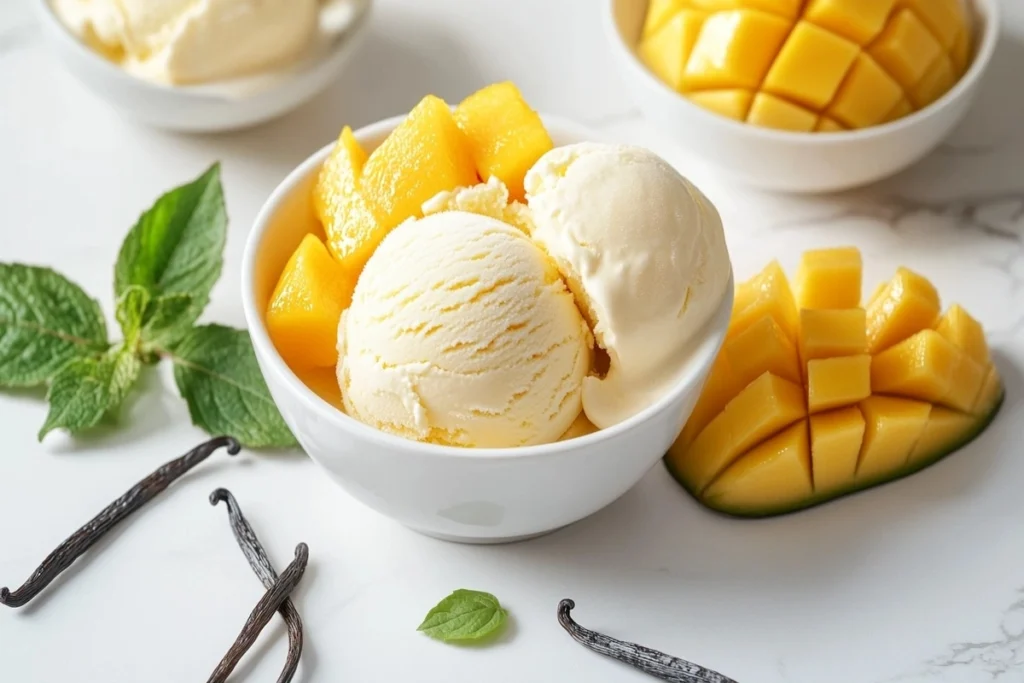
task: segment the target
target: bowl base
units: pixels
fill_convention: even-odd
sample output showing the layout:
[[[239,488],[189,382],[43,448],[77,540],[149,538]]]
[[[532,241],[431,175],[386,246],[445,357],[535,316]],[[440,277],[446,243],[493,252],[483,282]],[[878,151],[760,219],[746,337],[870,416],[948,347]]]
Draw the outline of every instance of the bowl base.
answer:
[[[555,532],[564,527],[558,527],[545,531],[529,534],[515,536],[501,537],[484,537],[466,536],[437,533],[413,527],[406,527],[419,534],[439,540],[454,543],[477,545],[493,545],[508,544],[531,540],[537,538],[542,537]]]

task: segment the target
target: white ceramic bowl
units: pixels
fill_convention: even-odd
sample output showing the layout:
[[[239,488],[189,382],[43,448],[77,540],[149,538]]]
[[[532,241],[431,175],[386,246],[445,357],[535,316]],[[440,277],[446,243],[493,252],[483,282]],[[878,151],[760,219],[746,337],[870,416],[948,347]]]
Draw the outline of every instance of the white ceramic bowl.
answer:
[[[990,64],[999,31],[999,0],[974,0],[975,53],[969,70],[947,94],[923,110],[893,122],[861,130],[832,133],[800,133],[774,130],[738,122],[705,110],[664,84],[646,68],[635,52],[648,2],[644,0],[604,0],[605,30],[624,82],[636,103],[650,121],[732,179],[764,189],[793,192],[822,192],[846,189],[876,181],[908,167],[934,149],[960,121],[975,98],[980,78]]]
[[[465,542],[504,542],[546,533],[584,518],[619,498],[656,464],[680,432],[695,403],[726,330],[732,306],[732,281],[713,318],[693,339],[689,362],[678,384],[656,404],[617,426],[575,439],[533,447],[498,449],[464,449],[419,443],[380,432],[347,416],[307,388],[282,360],[268,337],[263,314],[280,270],[304,234],[317,229],[308,198],[318,170],[333,145],[328,145],[310,157],[281,183],[259,213],[244,253],[242,280],[243,306],[259,365],[281,413],[306,452],[349,494],[381,513],[417,531],[440,538]],[[600,140],[600,136],[558,119],[543,117],[556,144]],[[403,118],[398,116],[356,131],[355,136],[366,149],[373,149]]]
[[[321,92],[335,80],[358,46],[366,31],[371,4],[370,0],[355,0],[348,26],[326,46],[275,74],[259,74],[242,79],[187,86],[171,86],[151,82],[130,74],[93,51],[68,30],[57,16],[48,0],[31,0],[49,44],[65,66],[80,82],[124,116],[158,128],[187,132],[212,132],[243,128],[270,120],[291,111]]]

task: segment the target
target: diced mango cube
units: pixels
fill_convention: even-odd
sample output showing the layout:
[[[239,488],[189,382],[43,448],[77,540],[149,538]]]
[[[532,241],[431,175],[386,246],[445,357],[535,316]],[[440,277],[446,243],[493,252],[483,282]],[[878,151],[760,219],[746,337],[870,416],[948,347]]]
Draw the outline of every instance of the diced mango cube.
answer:
[[[862,52],[858,56],[828,109],[828,114],[851,128],[859,128],[871,126],[882,122],[895,107],[903,96],[903,91],[899,84],[867,54]]]
[[[320,398],[332,406],[340,410],[344,410],[336,368],[332,366],[328,367],[305,368],[301,367],[293,369],[299,379]]]
[[[707,14],[692,10],[683,10],[671,17],[655,32],[643,39],[638,48],[639,55],[646,65],[663,81],[677,91],[682,87],[683,75],[687,61],[700,32]]]
[[[812,23],[802,20],[795,25],[768,72],[763,84],[764,91],[793,101],[816,112],[826,106],[832,99],[860,50],[858,45]],[[813,124],[805,130],[813,129]]]
[[[769,372],[779,377],[795,383],[801,383],[801,375],[798,356],[794,343],[789,339],[773,317],[766,315],[751,324],[747,329],[724,342],[721,353],[728,357],[730,366],[740,385],[745,386],[765,372]]]
[[[299,368],[334,366],[337,362],[337,330],[342,311],[350,304],[357,274],[347,273],[331,255],[318,237],[307,233],[289,260],[284,269],[269,302],[266,319],[268,333],[275,347],[290,367]]]
[[[862,263],[860,251],[854,247],[839,247],[829,249],[809,250],[803,253],[796,275],[794,288],[797,307],[803,309],[838,309],[855,308],[860,305],[862,282]]]
[[[739,9],[744,8],[758,10],[782,17],[795,18],[804,0],[689,0],[691,5],[706,11],[717,11]]]
[[[871,357],[865,354],[860,355],[817,359],[807,362],[807,385],[808,411],[812,414],[857,403],[871,395]]]
[[[759,273],[739,287],[727,337],[735,336],[766,315],[772,316],[789,339],[796,341],[799,318],[794,298],[786,275],[778,261],[774,259]]]
[[[901,395],[944,405],[962,411],[971,411],[985,378],[984,366],[980,365],[934,330],[924,330],[873,357],[871,372],[874,392]]]
[[[898,5],[910,9],[914,14],[928,29],[944,49],[948,50],[952,48],[961,29],[967,22],[965,0],[899,0]]]
[[[886,287],[868,306],[866,311],[868,346],[869,353],[876,354],[924,329],[932,328],[939,317],[940,305],[938,293],[933,285],[925,278],[901,266]]]
[[[676,442],[677,446],[688,446],[715,416],[719,414],[727,404],[745,385],[741,385],[730,365],[727,354],[719,353],[710,371],[701,394],[681,434]]]
[[[642,41],[657,32],[665,23],[679,12],[683,10],[687,3],[686,0],[651,0],[648,5],[641,36]]]
[[[408,218],[421,215],[421,205],[442,191],[474,185],[478,179],[466,138],[456,123],[447,104],[439,98],[430,95],[423,98],[409,114],[369,157],[363,169],[362,184],[363,193],[384,229],[389,230]]]
[[[960,76],[966,71],[970,63],[971,51],[971,44],[970,31],[964,28],[958,35],[950,52],[950,57],[952,61],[957,75]]]
[[[841,409],[817,414],[810,416],[810,437],[813,477],[815,493],[827,495],[852,486],[855,480],[857,465],[865,428],[865,421],[857,405]]]
[[[849,308],[845,309],[804,309],[800,311],[801,316],[799,344],[801,359],[805,362],[814,359],[864,354],[866,350],[865,310],[861,308]]]
[[[990,365],[987,370],[984,382],[973,407],[971,413],[978,416],[984,416],[988,415],[992,412],[1003,397],[1003,388],[1001,380],[994,365]]]
[[[314,209],[325,230],[328,248],[350,276],[356,277],[387,232],[376,219],[372,209],[363,196],[359,187],[359,179],[368,156],[356,140],[350,128],[345,126],[331,153],[321,168],[313,194]]]
[[[783,428],[806,416],[803,392],[799,386],[765,372],[733,398],[719,415],[714,418],[686,449],[672,448],[668,456],[670,463],[694,491],[701,491],[726,467],[749,448]]]
[[[944,95],[956,82],[958,77],[952,62],[948,56],[943,54],[936,59],[926,72],[918,84],[911,88],[908,93],[910,99],[915,107],[920,109],[930,104]]]
[[[746,90],[732,89],[730,90],[713,90],[693,92],[689,95],[689,99],[696,104],[704,108],[732,119],[741,121],[745,120],[753,98],[753,92]]]
[[[486,181],[492,176],[499,178],[506,186],[512,199],[520,200],[524,199],[523,180],[526,173],[540,157],[554,146],[538,114],[526,103],[517,87],[512,82],[500,82],[486,87],[466,98],[455,110],[455,120],[465,135],[470,155],[480,178]],[[678,69],[682,68],[681,60]]]
[[[867,48],[870,54],[905,90],[909,90],[920,81],[929,67],[942,54],[942,47],[926,26],[922,23],[910,9],[905,8],[898,11],[875,41]]]
[[[759,92],[754,97],[749,111],[747,115],[747,122],[765,127],[798,132],[805,132],[812,131],[817,122],[817,115],[799,105],[763,92]]]
[[[704,492],[703,497],[720,509],[738,512],[754,512],[762,514],[793,507],[812,496],[813,489],[806,420],[801,420],[779,434],[753,448],[741,457],[718,477]]]
[[[933,406],[924,429],[908,459],[908,465],[913,465],[946,453],[970,436],[977,428],[977,418],[971,415],[938,406]]]
[[[893,108],[884,118],[882,122],[887,123],[904,117],[914,112],[913,109],[908,99],[904,95],[896,104]]]
[[[865,434],[858,462],[857,475],[858,480],[869,481],[881,480],[890,477],[905,466],[910,454],[925,428],[931,409],[931,404],[907,399],[880,396],[872,396],[859,404],[865,420]]]
[[[861,46],[866,45],[881,32],[896,0],[813,0],[809,0],[804,11],[804,18]]]
[[[826,116],[821,116],[815,126],[814,130],[817,132],[838,132],[846,130],[845,127],[833,119]]]
[[[752,90],[759,86],[790,29],[790,22],[772,14],[755,10],[736,10],[714,13],[706,20],[686,65],[682,85],[683,91],[740,88]]]
[[[987,367],[990,362],[990,353],[984,331],[980,323],[958,304],[953,304],[941,317],[935,328],[937,332],[983,367]]]

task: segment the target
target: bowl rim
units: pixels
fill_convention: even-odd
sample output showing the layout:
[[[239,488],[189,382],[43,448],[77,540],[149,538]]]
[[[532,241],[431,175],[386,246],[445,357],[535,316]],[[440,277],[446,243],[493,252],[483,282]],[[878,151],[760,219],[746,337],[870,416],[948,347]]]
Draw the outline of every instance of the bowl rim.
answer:
[[[964,95],[980,78],[989,66],[1000,33],[1001,13],[998,0],[970,0],[973,16],[977,18],[979,5],[984,7],[984,21],[982,33],[970,65],[953,87],[932,103],[908,115],[890,122],[859,129],[809,133],[768,128],[734,120],[700,107],[678,92],[668,86],[647,69],[635,52],[635,46],[629,44],[619,29],[615,16],[619,2],[634,0],[604,0],[602,15],[605,36],[630,72],[630,77],[662,98],[669,96],[698,119],[729,132],[761,138],[777,142],[810,145],[826,145],[873,139],[895,133],[919,123]]]
[[[368,27],[374,0],[356,0],[357,14],[351,23],[317,59],[309,59],[301,56],[290,66],[296,70],[281,81],[242,95],[229,95],[216,93],[216,88],[229,86],[250,78],[257,78],[273,73],[273,69],[252,73],[241,77],[178,85],[150,80],[130,72],[111,62],[86,45],[59,17],[53,5],[53,0],[32,0],[36,16],[51,35],[74,53],[75,59],[81,60],[92,68],[102,71],[124,84],[148,90],[152,93],[215,102],[243,103],[280,90],[290,83],[327,67],[345,53],[355,39]]]
[[[490,461],[545,457],[585,448],[632,431],[648,422],[688,390],[700,390],[695,385],[698,377],[713,364],[726,333],[733,303],[735,275],[730,262],[729,278],[718,306],[693,339],[691,359],[677,381],[661,396],[640,412],[617,424],[580,437],[531,446],[492,448],[466,448],[418,442],[384,432],[358,421],[321,398],[300,379],[284,361],[270,340],[261,312],[256,304],[255,279],[257,255],[274,215],[288,196],[320,166],[335,144],[331,142],[310,155],[283,179],[260,208],[247,239],[243,255],[241,278],[243,312],[254,347],[266,365],[265,371],[276,374],[288,391],[299,399],[303,409],[332,424],[363,439],[394,450],[402,450],[433,457],[480,459]],[[608,141],[608,137],[561,117],[542,114],[541,118],[554,138],[574,136],[581,140]],[[382,138],[393,130],[407,116],[403,114],[375,122],[354,131],[355,138],[361,142]]]

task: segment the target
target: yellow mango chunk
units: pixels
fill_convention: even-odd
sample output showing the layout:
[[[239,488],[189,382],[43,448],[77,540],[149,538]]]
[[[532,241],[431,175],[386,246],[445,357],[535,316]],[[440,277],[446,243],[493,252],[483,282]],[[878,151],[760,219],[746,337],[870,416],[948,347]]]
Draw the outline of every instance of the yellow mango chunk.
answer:
[[[887,114],[883,120],[883,123],[887,123],[904,117],[914,112],[913,109],[908,99],[904,95],[896,104],[891,111]]]
[[[439,98],[431,95],[423,98],[409,114],[369,157],[363,169],[362,190],[384,230],[390,230],[408,218],[421,215],[421,205],[442,191],[474,185],[479,181],[466,138],[456,123],[447,104]]]
[[[484,88],[463,100],[455,110],[455,119],[464,136],[478,176],[485,181],[494,176],[500,179],[506,186],[512,199],[520,200],[524,199],[523,180],[526,173],[544,153],[552,149],[553,143],[538,114],[526,103],[517,87],[512,82],[501,82]],[[466,174],[464,167],[460,172]]]
[[[794,298],[784,271],[778,261],[773,260],[759,273],[739,287],[729,328],[727,338],[735,336],[766,315],[772,316],[789,339],[796,340],[799,318]]]
[[[912,88],[907,92],[912,103],[916,108],[920,109],[934,102],[946,93],[956,82],[958,77],[951,59],[943,54],[938,57],[929,68],[917,85]]]
[[[808,410],[811,414],[857,403],[871,395],[871,357],[865,354],[853,356],[837,357],[811,360],[807,364],[807,386]]]
[[[679,12],[683,10],[687,3],[686,0],[651,0],[648,6],[642,31],[641,38],[645,39],[657,32],[670,19]]]
[[[948,50],[952,48],[960,31],[967,23],[965,0],[899,0],[898,6],[910,9],[914,14],[928,29],[944,49]]]
[[[985,416],[991,413],[1003,398],[1003,388],[1001,380],[994,365],[990,365],[987,370],[984,382],[973,407],[971,413],[977,416]]]
[[[678,90],[682,87],[684,70],[689,56],[698,37],[707,14],[689,9],[677,13],[665,22],[658,30],[642,40],[638,50],[641,59],[660,79],[674,89]]]
[[[765,91],[793,101],[815,112],[821,110],[830,102],[860,50],[858,45],[814,24],[807,21],[799,21],[791,32],[769,70],[763,84]],[[806,130],[814,128],[812,123]]]
[[[815,126],[814,130],[817,132],[838,132],[846,130],[845,127],[833,119],[826,116],[821,116]]]
[[[909,90],[921,80],[928,68],[942,54],[942,46],[911,10],[906,8],[898,11],[875,41],[868,48],[869,53],[905,90]]]
[[[785,19],[772,14],[755,10],[735,10],[715,13],[706,20],[686,65],[682,85],[683,91],[742,88],[753,90],[759,86],[789,31],[791,23]]]
[[[308,234],[304,238],[285,266],[268,305],[266,316],[267,331],[275,347],[289,366],[295,368],[335,366],[337,362],[337,330],[342,311],[350,304],[355,281],[333,258],[318,237]]]
[[[734,89],[730,90],[714,90],[693,92],[688,96],[691,101],[706,109],[730,118],[741,121],[745,120],[753,98],[753,93],[747,90]]]
[[[368,156],[356,140],[350,128],[345,126],[331,153],[322,166],[313,193],[314,209],[324,228],[327,238],[327,246],[349,276],[354,280],[387,232],[380,224],[359,189],[359,179]]]
[[[986,338],[981,324],[959,305],[954,303],[941,317],[935,327],[936,331],[955,346],[966,353],[970,358],[983,367],[987,367],[990,362],[990,353]]]
[[[867,54],[862,52],[857,57],[846,78],[840,86],[834,99],[827,110],[829,115],[851,128],[862,128],[881,123],[897,105],[903,96],[903,90],[893,78]]]
[[[795,383],[802,381],[798,356],[793,340],[789,339],[773,317],[767,315],[752,324],[745,330],[725,342],[720,353],[726,356],[740,387],[745,386],[765,372],[769,373]]]
[[[758,10],[786,18],[795,18],[799,12],[803,0],[688,0],[691,6],[707,11],[717,11],[739,9],[749,9]]]
[[[719,353],[710,371],[701,394],[682,432],[673,448],[684,448],[690,444],[715,416],[719,414],[727,404],[743,387],[729,363],[728,354]]]
[[[974,416],[934,405],[924,429],[908,458],[908,465],[913,465],[946,453],[958,444],[962,443],[977,430],[978,419]]]
[[[704,498],[711,504],[720,509],[733,512],[766,514],[792,508],[811,497],[813,490],[807,432],[807,420],[802,420],[777,435],[757,446],[741,457],[715,480],[704,492]]]
[[[950,51],[950,57],[953,63],[957,77],[962,76],[969,66],[971,54],[971,44],[970,31],[965,28],[958,34]]]
[[[836,309],[855,308],[860,305],[862,282],[862,263],[860,251],[854,247],[840,247],[828,249],[810,250],[804,252],[799,263],[794,285],[796,304],[800,309]]]
[[[893,394],[927,401],[963,411],[971,411],[985,378],[984,368],[933,329],[919,332],[872,358],[871,375],[872,388],[876,393]]]
[[[700,492],[726,467],[749,448],[806,415],[803,392],[799,386],[765,372],[761,377],[751,383],[732,399],[721,413],[714,418],[687,448],[672,447],[667,457],[670,464],[694,491]]]
[[[850,308],[846,309],[801,309],[800,314],[800,329],[799,346],[801,358],[804,362],[815,359],[863,354],[866,352],[865,310],[861,308]]]
[[[817,116],[807,109],[775,96],[760,91],[754,97],[747,118],[747,122],[765,127],[800,132],[812,131],[817,123]]]
[[[920,401],[882,396],[872,396],[859,404],[865,420],[865,432],[857,469],[857,478],[862,481],[875,481],[894,475],[906,465],[909,455],[923,432],[931,410],[931,405]]]
[[[856,405],[837,410],[812,415],[809,420],[813,479],[815,494],[826,495],[851,487],[854,481],[865,428],[865,419]]]
[[[809,0],[804,11],[804,18],[819,26],[862,46],[867,44],[881,32],[896,0],[821,0]]]
[[[305,368],[301,367],[294,370],[300,380],[320,398],[337,409],[344,410],[340,388],[335,367],[327,367]]]
[[[922,330],[932,328],[939,316],[940,306],[938,293],[932,284],[925,278],[901,266],[886,287],[868,306],[866,311],[868,346],[869,353],[876,354]]]

